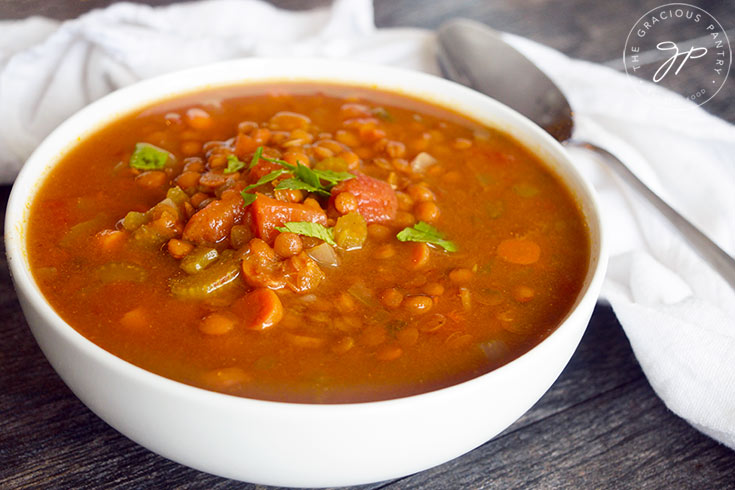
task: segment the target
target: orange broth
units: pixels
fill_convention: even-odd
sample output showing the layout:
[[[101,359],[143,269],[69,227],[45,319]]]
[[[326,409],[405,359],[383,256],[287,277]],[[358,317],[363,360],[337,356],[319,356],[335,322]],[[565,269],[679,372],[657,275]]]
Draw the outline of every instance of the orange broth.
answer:
[[[331,403],[382,400],[430,391],[481,375],[513,360],[547,337],[571,310],[587,273],[590,250],[588,229],[575,198],[541,161],[511,138],[443,108],[405,96],[353,87],[284,84],[221,89],[168,100],[109,124],[73,148],[51,172],[32,203],[27,244],[33,274],[47,300],[64,320],[98,346],[144,369],[187,384],[244,397],[292,402]],[[320,181],[321,192],[276,187],[294,175],[284,163],[351,174],[338,183]],[[329,252],[320,238],[276,230],[295,220],[321,224],[342,241],[331,247],[333,263],[313,259],[315,248]],[[396,235],[420,221],[428,223],[457,250],[446,251],[440,244],[399,240]],[[138,142],[169,153],[164,167],[151,170],[132,168],[129,162]],[[188,254],[214,257],[213,261],[199,263],[200,271],[182,270]],[[273,171],[283,174],[259,186],[245,189]],[[247,204],[240,193],[255,195],[256,204]]]

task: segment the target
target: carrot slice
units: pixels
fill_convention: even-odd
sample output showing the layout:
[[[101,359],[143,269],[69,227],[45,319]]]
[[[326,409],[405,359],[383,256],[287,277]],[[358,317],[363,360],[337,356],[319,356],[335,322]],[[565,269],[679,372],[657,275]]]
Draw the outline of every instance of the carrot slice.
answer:
[[[283,318],[283,306],[277,294],[270,289],[262,288],[258,288],[248,293],[233,303],[231,309],[241,320],[244,327],[249,329],[260,330],[274,326]]]
[[[144,188],[151,189],[159,189],[163,187],[166,183],[168,181],[168,177],[165,172],[161,171],[146,171],[136,176],[135,181],[138,185]]]
[[[120,230],[114,230],[106,229],[97,233],[95,236],[101,249],[107,251],[111,251],[120,247],[126,238],[126,233]]]
[[[225,312],[213,312],[205,317],[199,325],[199,329],[202,333],[213,336],[223,335],[229,332],[235,328],[237,321],[232,315]]]
[[[531,240],[514,238],[504,240],[498,245],[497,252],[498,256],[508,262],[521,265],[529,265],[538,261],[540,257],[541,249],[537,243]]]
[[[141,330],[149,325],[148,317],[144,308],[142,307],[138,307],[125,313],[118,322],[124,327],[133,330]]]

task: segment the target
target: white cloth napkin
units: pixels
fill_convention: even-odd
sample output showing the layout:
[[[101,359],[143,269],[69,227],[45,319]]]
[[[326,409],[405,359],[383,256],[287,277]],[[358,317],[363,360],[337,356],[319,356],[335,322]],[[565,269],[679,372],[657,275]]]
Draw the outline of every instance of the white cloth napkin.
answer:
[[[73,112],[110,91],[151,76],[204,63],[245,56],[318,56],[387,64],[438,73],[434,58],[434,35],[419,29],[375,29],[371,0],[337,0],[331,9],[287,13],[256,0],[214,0],[158,8],[122,3],[62,23],[40,18],[0,22],[0,181],[9,183],[41,139]],[[609,173],[592,155],[577,150],[571,153],[576,165],[590,178],[599,193],[611,256],[602,296],[611,303],[654,390],[673,411],[710,436],[735,449],[735,293],[689,249],[656,212]],[[598,65],[570,59],[556,51],[508,34],[504,38],[540,66],[566,93],[574,109],[577,127],[574,136],[592,141],[617,154],[647,183],[731,254],[735,251],[735,128],[680,98],[657,104],[672,95],[660,89],[641,97],[625,75]]]

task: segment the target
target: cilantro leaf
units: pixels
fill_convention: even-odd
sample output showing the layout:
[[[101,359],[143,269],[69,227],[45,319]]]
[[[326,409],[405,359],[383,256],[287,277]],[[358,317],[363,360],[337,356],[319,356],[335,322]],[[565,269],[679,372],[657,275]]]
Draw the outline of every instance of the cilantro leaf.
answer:
[[[242,190],[244,191],[248,191],[255,188],[267,183],[271,182],[285,173],[287,173],[287,171],[283,169],[279,169],[271,172],[260,178],[256,183],[249,185]]]
[[[158,170],[162,169],[170,158],[172,158],[170,153],[160,148],[148,143],[137,143],[129,162],[129,166],[141,170]]]
[[[245,207],[251,205],[256,200],[257,196],[256,194],[246,193],[248,192],[242,191],[240,192],[241,196],[243,200],[243,207]]]
[[[278,231],[285,232],[290,232],[320,239],[333,246],[337,246],[333,238],[333,230],[317,223],[307,222],[288,222],[282,227],[277,227]]]
[[[228,174],[236,172],[244,168],[246,164],[238,159],[236,155],[227,155],[227,167],[223,171],[224,174]]]
[[[457,251],[457,246],[452,242],[445,239],[443,235],[434,227],[420,220],[417,224],[412,227],[403,228],[395,237],[400,241],[424,242],[436,245],[444,249],[449,252],[453,252]]]
[[[248,170],[251,170],[258,162],[261,158],[262,156],[263,146],[258,146],[252,158],[249,167],[248,165]]]

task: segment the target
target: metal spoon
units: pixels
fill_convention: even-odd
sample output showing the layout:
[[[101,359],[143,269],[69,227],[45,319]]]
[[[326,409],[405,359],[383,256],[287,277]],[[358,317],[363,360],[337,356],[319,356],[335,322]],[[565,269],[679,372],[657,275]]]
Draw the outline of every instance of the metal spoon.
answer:
[[[678,230],[693,249],[735,290],[735,260],[652,191],[612,153],[592,143],[571,139],[573,124],[572,110],[563,93],[546,75],[529,60],[501,39],[497,33],[481,23],[464,19],[453,19],[441,25],[438,30],[438,60],[444,76],[490,96],[516,110],[535,122],[564,145],[588,149],[600,155],[613,171],[651,203]]]

